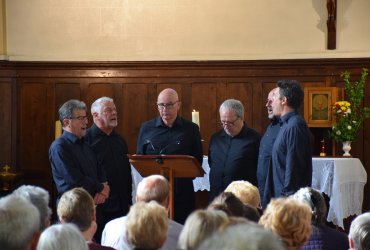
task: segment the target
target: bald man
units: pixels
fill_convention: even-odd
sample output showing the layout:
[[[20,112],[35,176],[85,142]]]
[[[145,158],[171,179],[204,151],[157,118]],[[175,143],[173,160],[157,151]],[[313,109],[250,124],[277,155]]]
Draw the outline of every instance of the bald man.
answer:
[[[181,102],[176,91],[168,87],[159,93],[157,101],[159,116],[142,124],[137,143],[137,154],[158,155],[162,154],[171,155],[190,155],[194,157],[202,164],[203,154],[199,129],[198,125],[179,116],[178,112],[181,106]],[[183,225],[188,215],[195,209],[195,199],[194,190],[191,178],[175,179],[174,192],[175,220]]]

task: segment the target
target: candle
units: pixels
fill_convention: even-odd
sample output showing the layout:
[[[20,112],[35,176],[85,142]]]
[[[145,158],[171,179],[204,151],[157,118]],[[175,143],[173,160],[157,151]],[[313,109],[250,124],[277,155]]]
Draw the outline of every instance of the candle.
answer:
[[[62,126],[60,121],[58,119],[55,123],[55,139],[57,139],[61,136],[62,132]]]
[[[200,123],[199,112],[195,110],[193,110],[192,113],[192,122],[196,123],[200,128]]]

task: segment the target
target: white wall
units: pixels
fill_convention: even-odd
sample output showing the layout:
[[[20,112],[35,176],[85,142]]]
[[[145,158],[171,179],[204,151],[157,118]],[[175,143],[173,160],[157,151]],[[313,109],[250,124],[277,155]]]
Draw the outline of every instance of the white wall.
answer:
[[[337,41],[337,49],[333,51],[326,50],[326,25],[327,13],[325,0],[145,0],[6,0],[7,54],[10,60],[37,60],[66,61],[77,60],[100,61],[173,60],[234,60],[295,58],[370,57],[370,0],[338,0]]]

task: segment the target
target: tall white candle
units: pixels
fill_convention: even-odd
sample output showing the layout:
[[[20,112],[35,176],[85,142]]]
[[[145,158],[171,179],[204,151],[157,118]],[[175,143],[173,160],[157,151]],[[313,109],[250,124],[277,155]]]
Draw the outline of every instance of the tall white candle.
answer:
[[[195,110],[193,110],[192,113],[192,122],[196,123],[200,128],[200,123],[199,112]]]

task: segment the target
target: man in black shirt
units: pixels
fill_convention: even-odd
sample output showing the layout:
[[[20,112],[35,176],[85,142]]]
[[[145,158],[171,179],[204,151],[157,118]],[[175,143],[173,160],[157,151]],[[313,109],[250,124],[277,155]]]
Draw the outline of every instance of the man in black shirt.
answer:
[[[159,116],[142,124],[137,143],[137,154],[158,155],[156,154],[179,155],[190,155],[194,157],[202,164],[203,154],[200,134],[198,125],[178,116],[178,111],[180,107],[181,103],[178,98],[177,92],[172,89],[168,88],[160,92],[157,101]],[[195,204],[195,199],[193,183],[191,178],[175,179],[174,188],[174,210],[175,221],[183,224],[190,213],[194,210]]]
[[[257,179],[256,175],[257,163],[260,139],[260,135],[254,130],[248,127],[244,122],[244,107],[240,101],[233,99],[229,99],[222,103],[219,110],[222,129],[218,132],[212,135],[209,148],[208,159],[210,170],[210,199],[212,200],[219,194],[224,191],[231,182],[238,180],[247,180],[257,187]]]
[[[276,88],[269,92],[266,105],[267,110],[268,114],[268,118],[270,119],[271,123],[267,128],[265,133],[262,138],[260,144],[258,162],[257,170],[257,174],[258,186],[261,198],[261,205],[265,209],[271,198],[270,189],[268,187],[269,184],[267,176],[272,175],[272,163],[271,159],[272,151],[272,147],[279,132],[280,131],[279,116],[275,116],[272,111],[272,107],[271,106],[273,95],[276,90]]]
[[[126,215],[132,202],[132,186],[131,167],[127,156],[128,150],[126,142],[114,129],[118,124],[116,107],[112,98],[106,97],[101,97],[94,102],[91,107],[91,111],[94,123],[87,131],[86,139],[93,150],[99,163],[106,172],[108,182],[110,186],[110,196],[103,205],[97,207],[97,218],[98,228],[97,233],[99,236],[97,240],[99,240],[105,224],[109,221],[122,216]]]

